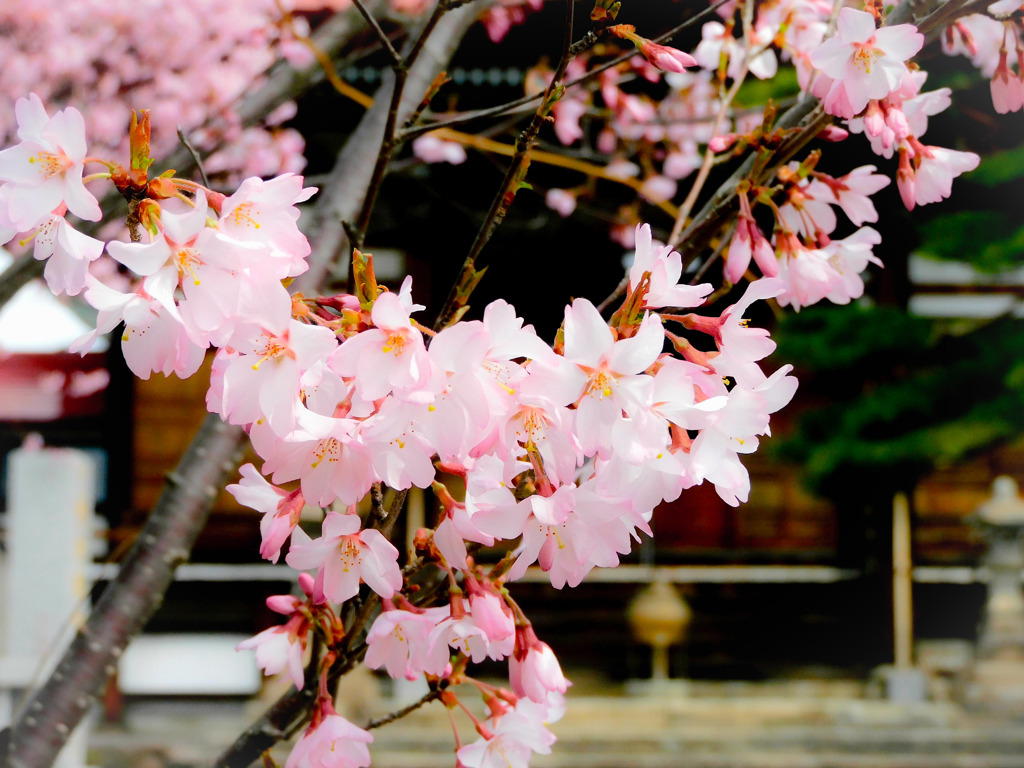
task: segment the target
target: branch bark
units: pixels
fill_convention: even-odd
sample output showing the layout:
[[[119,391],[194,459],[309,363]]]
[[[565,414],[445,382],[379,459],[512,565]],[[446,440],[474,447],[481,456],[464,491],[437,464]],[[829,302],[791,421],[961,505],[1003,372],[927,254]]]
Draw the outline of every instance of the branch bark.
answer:
[[[158,608],[180,562],[185,561],[208,516],[211,505],[228,474],[235,470],[244,435],[240,428],[227,425],[214,415],[208,415],[194,441],[170,476],[162,494],[141,531],[137,543],[76,636],[48,681],[33,694],[13,724],[5,764],[9,768],[43,768],[52,764],[65,742],[106,684],[122,651]]]
[[[385,135],[391,103],[391,96],[396,84],[394,73],[389,71],[384,77],[373,103],[340,153],[308,219],[308,231],[315,233],[311,240],[312,252],[308,260],[310,267],[302,284],[321,284],[335,275],[343,281],[347,275],[350,246],[344,223],[354,221],[362,206],[372,179],[381,143]],[[404,94],[398,107],[396,124],[401,125],[418,106],[423,95],[437,76],[447,65],[469,27],[487,4],[486,0],[478,1],[448,12],[440,19],[408,73],[405,83]]]

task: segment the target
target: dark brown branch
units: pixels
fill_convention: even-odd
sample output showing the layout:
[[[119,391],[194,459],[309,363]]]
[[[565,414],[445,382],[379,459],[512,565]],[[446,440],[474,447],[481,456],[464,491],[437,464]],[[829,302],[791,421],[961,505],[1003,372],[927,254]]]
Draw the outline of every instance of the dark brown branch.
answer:
[[[51,765],[65,742],[107,683],[124,648],[159,607],[177,566],[186,559],[208,516],[211,504],[230,473],[235,471],[244,436],[242,429],[227,425],[214,415],[209,415],[175,470],[168,476],[167,485],[116,578],[110,583],[45,685],[32,695],[14,723],[6,760],[7,768],[44,768]]]
[[[371,106],[343,148],[310,213],[307,228],[313,235],[311,239],[312,252],[308,260],[311,268],[299,279],[306,278],[302,285],[318,285],[332,273],[342,279],[346,276],[351,245],[343,222],[354,222],[362,209],[373,177],[385,133],[395,81],[394,72],[388,72]],[[441,71],[445,68],[465,33],[476,19],[482,3],[474,3],[446,14],[437,22],[435,31],[416,53],[415,63],[408,69],[405,94],[400,103],[397,119],[403,121],[419,107],[419,94],[425,93]],[[407,62],[414,51],[410,49],[406,56]]]
[[[365,730],[372,730],[381,727],[404,717],[412,713],[426,704],[431,702],[440,698],[441,693],[441,689],[433,689],[416,701],[386,716],[372,720],[365,726]]]
[[[382,46],[388,51],[394,65],[402,65],[403,61],[402,58],[395,49],[390,39],[381,27],[373,13],[366,6],[361,0],[353,0],[354,5],[373,30]]]

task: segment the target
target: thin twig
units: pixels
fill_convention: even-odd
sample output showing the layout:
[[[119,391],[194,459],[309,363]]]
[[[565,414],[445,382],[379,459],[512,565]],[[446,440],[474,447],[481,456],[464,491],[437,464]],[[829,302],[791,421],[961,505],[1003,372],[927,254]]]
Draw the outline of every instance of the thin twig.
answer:
[[[187,136],[182,126],[178,124],[177,129],[177,133],[179,140],[191,156],[194,163],[200,174],[204,187],[210,189],[210,182],[198,152]]]
[[[436,688],[424,694],[421,698],[397,711],[383,717],[372,720],[365,726],[365,730],[369,731],[383,726],[402,718],[410,714],[428,703],[440,698],[441,690]]]
[[[745,43],[744,48],[745,54],[738,73],[731,87],[723,97],[722,103],[712,125],[710,135],[717,136],[732,104],[747,75],[751,58],[750,49],[752,30],[753,0],[746,0],[743,7],[743,34]],[[714,153],[710,144],[706,148],[700,169],[678,213],[669,238],[670,243],[676,242],[710,173],[714,158]]]
[[[480,275],[476,270],[476,261],[483,249],[503,220],[524,179],[533,145],[541,128],[549,118],[550,110],[564,92],[561,82],[569,64],[574,57],[572,39],[574,0],[566,0],[566,31],[563,37],[563,51],[540,105],[535,112],[530,124],[522,133],[516,141],[515,153],[460,271],[438,315],[434,325],[435,331],[445,327],[456,315],[460,307],[465,305],[468,296]]]
[[[398,116],[410,70],[422,50],[426,40],[448,8],[447,1],[439,0],[427,22],[407,48],[407,52],[403,57],[395,53],[393,66],[394,78],[390,102],[386,118],[382,140],[375,165],[367,188],[359,214],[351,228],[355,235],[350,245],[358,250],[364,247],[364,239],[375,204],[388,167],[395,152],[402,146],[404,139],[396,134]]]
[[[403,131],[402,136],[404,141],[441,128],[452,128],[483,118],[500,116],[520,108],[538,104],[544,97],[544,93],[525,96],[493,107],[472,111],[441,121],[437,121]],[[718,8],[733,0],[720,0],[716,3],[688,18],[668,31],[652,40],[656,43],[668,42],[680,32],[714,14]],[[566,90],[594,79],[602,72],[624,63],[637,55],[635,51],[629,51],[590,70],[585,74],[563,84]],[[578,42],[589,41],[590,33]]]
[[[367,8],[361,0],[353,0],[354,5],[373,30],[383,47],[387,50],[392,62],[392,66],[399,66],[403,65],[403,59],[395,49],[390,39],[386,34],[371,11]]]

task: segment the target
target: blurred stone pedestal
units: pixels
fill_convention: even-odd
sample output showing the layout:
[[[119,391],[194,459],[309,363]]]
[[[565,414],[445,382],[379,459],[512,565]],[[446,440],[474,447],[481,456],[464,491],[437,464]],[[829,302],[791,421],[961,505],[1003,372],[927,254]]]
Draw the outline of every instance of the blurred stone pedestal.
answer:
[[[625,693],[630,696],[653,697],[680,698],[690,695],[691,687],[689,681],[678,679],[633,679],[625,682]]]
[[[989,710],[1007,714],[1011,712],[1024,715],[1024,659],[1007,658],[1005,659],[984,659],[976,662],[965,688],[965,703],[971,708]]]
[[[1005,476],[995,479],[992,496],[976,513],[977,524],[988,540],[988,550],[984,558],[984,564],[989,573],[988,594],[979,635],[978,658],[966,681],[965,702],[970,706],[1024,715],[1024,594],[1021,589],[1021,574],[1024,567],[1024,501],[1020,500],[1017,483],[1011,478]]]

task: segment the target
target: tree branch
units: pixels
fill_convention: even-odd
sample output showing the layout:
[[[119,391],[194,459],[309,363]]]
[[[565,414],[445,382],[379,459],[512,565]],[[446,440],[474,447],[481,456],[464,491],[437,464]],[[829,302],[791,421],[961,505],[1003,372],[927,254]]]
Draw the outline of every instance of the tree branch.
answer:
[[[733,213],[737,205],[736,188],[739,183],[750,176],[755,167],[757,156],[754,152],[721,185],[688,225],[677,237],[670,240],[670,244],[681,253],[684,268],[705,249]],[[772,155],[769,163],[753,182],[760,185],[773,178],[780,167],[788,162],[813,139],[833,118],[825,113],[817,99],[810,96],[804,96],[779,119],[776,128],[784,129],[799,128],[800,130],[790,135]],[[943,27],[959,16],[969,12],[980,0],[949,0],[936,10],[926,11],[927,15],[920,21],[918,28],[929,42],[935,39]],[[887,18],[887,24],[894,24],[893,19],[899,19],[910,13],[911,0],[903,0],[902,4]]]
[[[565,89],[561,81],[571,61],[579,51],[572,41],[574,0],[566,0],[566,13],[563,43],[560,59],[541,101],[528,127],[521,133],[516,142],[515,153],[460,271],[435,321],[434,330],[440,330],[456,318],[482,274],[476,270],[476,261],[483,249],[502,222],[518,191],[525,179],[531,151],[541,128],[549,119],[549,113],[554,105],[561,97]]]
[[[15,721],[6,757],[7,768],[45,768],[52,764],[63,745],[106,684],[115,667],[116,661],[132,638],[160,606],[178,564],[185,561],[208,516],[211,505],[229,473],[235,471],[244,435],[240,428],[227,425],[214,414],[207,417],[192,444],[168,479],[167,485],[115,579],[110,583],[45,685],[34,693]]]
[[[394,72],[388,72],[371,106],[343,148],[309,215],[307,230],[314,233],[311,239],[312,252],[308,260],[310,268],[303,276],[305,285],[318,285],[333,273],[343,278],[347,273],[351,245],[343,223],[354,221],[362,207],[373,176],[377,158],[385,133],[395,79]],[[423,94],[448,62],[487,0],[478,1],[447,13],[438,21],[435,30],[421,45],[422,51],[408,71],[406,92],[400,102],[396,117],[396,121],[404,121],[419,105],[419,94]],[[407,61],[412,54],[411,50],[406,56]]]
[[[428,132],[443,128],[453,128],[482,118],[503,116],[513,111],[537,104],[544,98],[544,93],[526,96],[497,106],[472,111],[416,127],[410,127],[401,133],[402,140],[407,140]],[[653,39],[654,43],[668,42],[681,31],[715,14],[716,10],[732,0],[718,0],[714,4],[688,18],[668,31]],[[567,90],[577,85],[596,79],[601,72],[626,62],[637,55],[636,50],[631,50],[598,66],[579,77],[563,83]],[[591,33],[577,43],[590,42]]]

